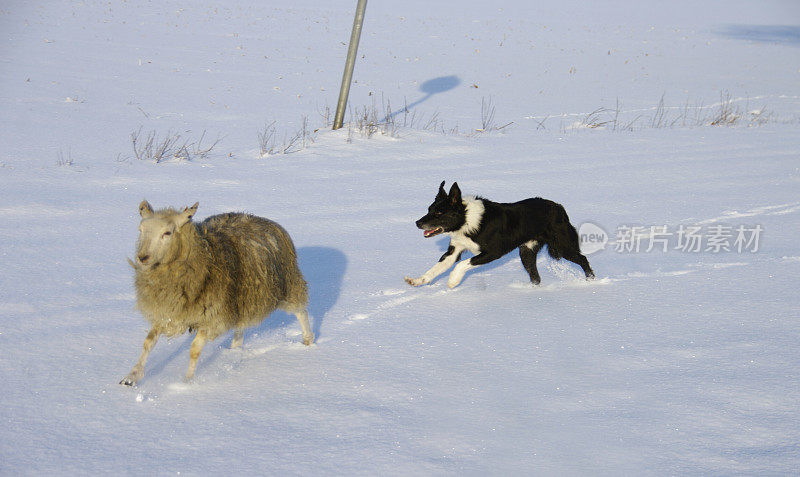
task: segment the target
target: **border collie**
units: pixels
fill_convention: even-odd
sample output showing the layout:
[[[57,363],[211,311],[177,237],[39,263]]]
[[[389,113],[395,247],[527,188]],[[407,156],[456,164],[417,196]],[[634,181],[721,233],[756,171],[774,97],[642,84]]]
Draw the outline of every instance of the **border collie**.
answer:
[[[564,258],[581,266],[587,278],[594,278],[594,273],[585,256],[580,252],[578,235],[562,205],[539,197],[526,199],[515,203],[498,203],[479,197],[463,196],[456,182],[452,184],[449,193],[445,193],[443,181],[433,202],[428,209],[428,213],[416,222],[416,226],[424,231],[424,237],[429,238],[443,233],[450,236],[450,243],[447,250],[437,263],[419,278],[405,277],[405,281],[414,287],[428,283],[458,262],[449,276],[447,286],[453,288],[459,285],[467,271],[496,260],[518,247],[521,260],[533,284],[539,284],[541,280],[536,265],[537,253],[547,244],[549,255],[556,260]],[[459,262],[464,250],[472,252],[474,256]]]

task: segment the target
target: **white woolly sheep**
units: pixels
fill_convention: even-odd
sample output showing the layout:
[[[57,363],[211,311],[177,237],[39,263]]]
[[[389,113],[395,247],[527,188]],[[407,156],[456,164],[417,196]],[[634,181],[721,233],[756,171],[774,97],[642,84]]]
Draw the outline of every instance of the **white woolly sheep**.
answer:
[[[191,222],[199,203],[180,211],[170,208],[157,211],[145,200],[138,206],[141,219],[135,262],[128,259],[135,272],[136,306],[151,324],[140,358],[131,371],[119,384],[133,385],[143,377],[147,357],[161,335],[176,336],[188,331],[197,331],[190,348],[190,361],[186,377],[189,381],[194,375],[199,356],[205,343],[232,329],[234,333],[231,348],[242,346],[244,329],[257,325],[277,308],[295,314],[302,328],[304,345],[312,344],[315,338],[309,324],[307,285],[298,266],[296,250],[287,232],[277,223],[264,218],[242,213],[228,213],[212,216],[199,223]]]

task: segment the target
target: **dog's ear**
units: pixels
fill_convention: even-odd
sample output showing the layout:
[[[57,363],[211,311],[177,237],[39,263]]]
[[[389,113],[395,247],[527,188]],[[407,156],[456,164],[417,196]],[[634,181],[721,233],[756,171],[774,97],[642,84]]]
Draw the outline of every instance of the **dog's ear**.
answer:
[[[448,198],[453,205],[460,205],[462,202],[461,192],[456,181],[451,186]]]
[[[442,181],[440,185],[439,190],[436,197],[436,200],[439,200],[447,198],[447,193],[445,192],[444,187],[445,181]]]

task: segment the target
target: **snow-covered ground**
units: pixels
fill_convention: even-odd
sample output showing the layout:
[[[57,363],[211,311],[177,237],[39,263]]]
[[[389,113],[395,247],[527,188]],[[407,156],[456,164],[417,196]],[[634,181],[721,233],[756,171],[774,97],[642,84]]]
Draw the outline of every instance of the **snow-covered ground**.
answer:
[[[351,111],[388,108],[412,126],[367,138],[353,126],[331,133],[323,116],[336,102],[355,1],[128,2],[6,2],[0,6],[0,397],[0,475],[55,474],[482,475],[788,475],[800,468],[800,303],[796,291],[800,265],[800,6],[794,1],[743,2],[527,2],[371,2],[368,7],[351,96]],[[206,346],[194,382],[184,383],[190,336],[161,341],[151,354],[146,377],[134,389],[118,385],[140,352],[148,324],[133,308],[132,272],[125,259],[133,254],[142,197],[157,206],[200,204],[198,217],[238,209],[275,219],[292,233],[309,286],[316,346],[304,347],[295,317],[279,312],[245,335],[244,350],[229,351],[230,335]],[[608,234],[605,249],[588,257],[599,278],[584,282],[577,267],[540,256],[543,286],[531,287],[515,253],[470,273],[459,287],[449,291],[442,277],[427,287],[409,288],[402,276],[422,274],[448,245],[443,238],[426,240],[414,226],[444,180],[457,180],[463,191],[506,202],[538,194],[564,204],[575,226],[590,222]],[[135,159],[130,133],[141,130],[215,146],[207,157],[156,163]],[[304,117],[311,132],[305,148],[292,154],[260,155],[259,135],[272,122],[278,147],[299,131]],[[495,109],[495,131],[482,132],[481,101]],[[739,116],[731,126],[708,125],[726,109]]]

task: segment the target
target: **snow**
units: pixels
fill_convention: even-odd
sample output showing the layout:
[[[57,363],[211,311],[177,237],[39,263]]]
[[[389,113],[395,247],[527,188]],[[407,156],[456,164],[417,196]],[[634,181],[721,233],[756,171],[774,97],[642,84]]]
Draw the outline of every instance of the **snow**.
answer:
[[[351,93],[351,111],[390,106],[398,123],[414,114],[415,125],[368,138],[351,127],[329,132],[321,113],[336,102],[355,2],[284,1],[130,2],[7,2],[0,7],[0,182],[0,392],[0,474],[57,474],[484,475],[599,475],[791,474],[800,466],[798,314],[800,139],[800,9],[796,2],[602,2],[459,2],[369,3]],[[183,383],[191,337],[161,340],[151,354],[144,379],[133,389],[117,384],[137,359],[148,325],[133,308],[132,256],[142,198],[156,206],[200,204],[198,218],[234,209],[266,216],[282,224],[293,236],[311,293],[310,313],[318,342],[305,348],[295,317],[279,312],[246,334],[243,350],[229,350],[230,335],[205,346],[194,381]],[[449,291],[446,274],[418,289],[404,284],[404,275],[419,276],[446,250],[446,238],[424,239],[413,221],[423,215],[441,180],[458,181],[463,192],[508,202],[536,195],[563,203],[576,227],[589,222],[609,235],[605,249],[588,256],[598,279],[586,282],[577,267],[540,256],[541,286],[531,287],[516,253],[468,273],[459,287]],[[140,129],[210,143],[222,138],[207,157],[156,163],[134,159],[130,133]],[[261,157],[257,135],[273,120],[279,142],[299,131],[304,117],[315,134],[302,151]],[[757,250],[706,251],[714,226],[748,229],[761,228]],[[677,232],[697,226],[704,240],[698,253],[679,249]],[[726,103],[743,115],[732,127],[707,124]],[[499,130],[481,132],[481,101],[491,100]],[[619,231],[639,226],[640,251],[625,251]],[[667,233],[667,250],[649,239],[650,226]]]

